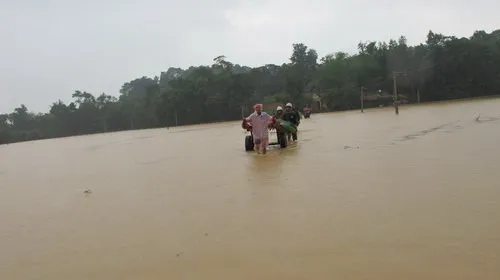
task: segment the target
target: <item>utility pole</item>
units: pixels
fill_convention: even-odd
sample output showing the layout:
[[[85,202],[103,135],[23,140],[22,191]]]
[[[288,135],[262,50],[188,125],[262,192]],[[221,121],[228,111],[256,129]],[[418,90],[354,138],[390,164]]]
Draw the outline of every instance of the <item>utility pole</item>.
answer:
[[[420,104],[420,96],[419,89],[417,89],[417,104]]]
[[[405,76],[408,74],[405,72],[401,72],[393,71],[393,92],[394,106],[396,115],[400,114],[399,113],[399,103],[397,87],[397,76]]]
[[[364,89],[362,86],[360,89],[360,96],[361,94],[360,98],[361,100],[360,99],[361,103],[361,111],[363,114],[364,110]]]
[[[394,107],[396,115],[400,114],[399,113],[398,99],[397,86],[397,74],[394,70],[393,72],[393,93]]]

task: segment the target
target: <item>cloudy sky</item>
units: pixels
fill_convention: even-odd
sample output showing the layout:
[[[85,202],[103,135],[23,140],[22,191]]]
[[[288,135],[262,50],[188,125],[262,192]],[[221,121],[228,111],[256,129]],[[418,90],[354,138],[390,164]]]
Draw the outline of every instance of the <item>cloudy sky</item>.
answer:
[[[281,64],[289,59],[292,43],[301,42],[317,50],[320,56],[337,51],[355,52],[359,40],[387,40],[405,35],[411,45],[423,42],[429,30],[454,36],[469,36],[478,29],[490,32],[500,27],[500,22],[496,13],[500,7],[499,0],[422,0],[418,1],[394,0],[246,0],[186,0],[182,1],[162,0],[0,0],[0,113],[8,112],[22,103],[35,112],[47,112],[50,104],[58,99],[68,102],[74,90],[85,90],[97,95],[103,92],[117,96],[122,84],[137,77],[158,75],[172,66],[185,68],[191,65],[211,64],[214,57],[224,54],[231,62],[253,66],[270,63]]]

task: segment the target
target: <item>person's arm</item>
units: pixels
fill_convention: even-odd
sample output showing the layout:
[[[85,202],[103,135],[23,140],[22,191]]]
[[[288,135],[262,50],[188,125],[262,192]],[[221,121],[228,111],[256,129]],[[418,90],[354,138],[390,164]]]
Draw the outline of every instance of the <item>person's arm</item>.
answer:
[[[249,117],[244,118],[244,121],[251,123],[253,118],[254,113],[253,113],[248,116]]]
[[[242,123],[242,128],[248,130],[250,129],[252,121],[253,113],[251,115],[245,118],[243,118]]]
[[[297,125],[301,124],[300,123],[301,117],[300,118],[300,113],[298,112],[296,112],[296,117]]]
[[[267,115],[267,120],[269,129],[270,128],[274,128],[276,123],[276,116]]]

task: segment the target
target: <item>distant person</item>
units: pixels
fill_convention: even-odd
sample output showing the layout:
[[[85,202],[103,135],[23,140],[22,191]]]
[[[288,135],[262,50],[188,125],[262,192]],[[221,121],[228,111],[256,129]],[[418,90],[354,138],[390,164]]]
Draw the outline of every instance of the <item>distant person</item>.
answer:
[[[301,114],[305,117],[303,118],[309,118],[311,114],[312,110],[310,107],[305,107],[302,112],[304,112]]]
[[[263,112],[263,104],[257,104],[253,106],[255,111],[251,115],[244,119],[244,121],[250,123],[252,127],[252,132],[254,143],[254,148],[259,154],[261,153],[266,154],[267,148],[269,141],[269,133],[268,126],[272,119],[272,117],[265,112]]]
[[[287,103],[285,107],[285,111],[283,115],[283,120],[290,122],[296,129],[300,123],[300,117],[299,113],[295,110],[293,110],[293,106],[291,103]],[[292,141],[297,141],[297,132],[295,132],[288,135],[288,139],[292,138],[294,140]]]

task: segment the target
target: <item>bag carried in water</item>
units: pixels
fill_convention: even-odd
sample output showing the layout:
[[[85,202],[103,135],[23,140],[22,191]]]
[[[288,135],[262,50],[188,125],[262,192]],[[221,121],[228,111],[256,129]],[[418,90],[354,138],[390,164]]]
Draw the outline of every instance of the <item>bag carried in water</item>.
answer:
[[[297,128],[290,122],[282,120],[278,120],[279,125],[281,130],[282,130],[286,133],[295,133],[297,130]]]

